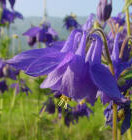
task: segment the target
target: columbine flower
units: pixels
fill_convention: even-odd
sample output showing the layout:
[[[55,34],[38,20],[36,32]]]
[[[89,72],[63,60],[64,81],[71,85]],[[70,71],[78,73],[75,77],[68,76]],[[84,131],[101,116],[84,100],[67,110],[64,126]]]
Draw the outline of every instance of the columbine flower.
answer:
[[[130,128],[131,116],[130,102],[125,103],[120,105],[118,105],[118,113],[117,117],[118,115],[117,119],[118,121],[122,121],[123,120],[122,124],[121,125],[121,134],[123,135],[127,130],[128,129]],[[106,125],[110,125],[112,128],[112,119],[113,113],[112,108],[113,110],[112,105],[112,101],[105,110],[104,113],[104,114],[106,118]]]
[[[120,52],[120,45],[121,47],[119,37],[120,37],[120,33],[118,33],[115,38],[114,43],[113,49],[111,57],[114,67],[116,78],[118,78],[122,71],[123,71],[127,68],[131,66],[132,62],[132,59],[129,60],[130,53],[130,49],[127,47],[130,47],[126,44],[127,45],[125,49],[125,52],[122,53],[124,54],[122,58],[119,58]]]
[[[56,31],[55,30],[51,28],[50,24],[46,22],[46,23],[43,24],[42,27],[34,27],[30,28],[27,32],[23,33],[23,35],[28,36],[28,43],[31,47],[32,46],[37,42],[39,42],[46,43],[48,45],[54,41],[58,39],[58,35]]]
[[[1,80],[3,81],[0,81],[0,93],[3,93],[8,90],[8,87],[5,80]]]
[[[0,78],[5,77],[12,78],[10,79],[16,80],[16,77],[19,73],[20,72],[16,70],[12,67],[7,64],[6,64],[4,60],[0,59]]]
[[[49,113],[50,114],[54,114],[55,112],[55,104],[53,98],[50,97],[46,102],[44,102],[43,106],[40,111],[41,114],[45,108],[45,111]]]
[[[86,22],[82,27],[82,29],[86,31],[90,31],[92,29],[95,19],[95,14],[90,14],[90,15],[87,20]]]
[[[29,92],[31,93],[33,92],[29,89],[24,80],[20,79],[19,83],[15,83],[11,85],[12,86],[10,87],[15,89],[15,93],[17,94],[21,92],[25,92],[27,96]]]
[[[23,19],[23,17],[19,12],[15,11],[13,11],[13,12],[7,9],[8,8],[3,8],[2,14],[1,17],[0,23],[3,24],[9,23],[9,24],[14,22],[14,19],[19,18],[19,19]]]
[[[9,0],[9,2],[11,6],[11,7],[13,10],[16,0]],[[6,5],[6,0],[0,0],[0,4],[1,2],[5,7]]]
[[[80,105],[80,104],[75,107],[73,107],[69,110],[67,110],[69,109],[65,110],[64,120],[65,126],[66,124],[69,128],[71,122],[73,124],[78,123],[80,117],[82,117],[86,116],[88,119],[89,117],[92,112],[92,110],[90,108],[89,109],[85,103],[83,104]]]
[[[68,31],[70,29],[78,28],[81,26],[79,24],[76,20],[76,16],[72,14],[70,16],[66,16],[64,20],[64,25]]]
[[[85,31],[78,30],[74,30],[69,37],[60,51],[56,50],[53,53],[53,47],[51,48],[31,50],[26,52],[24,52],[16,56],[12,59],[8,61],[7,62],[18,69],[24,70],[26,73],[32,76],[38,76],[46,74],[48,74],[48,76],[46,80],[41,84],[41,88],[49,88],[53,90],[56,90],[65,95],[76,100],[87,98],[87,102],[88,100],[93,105],[96,100],[97,91],[99,90],[103,91],[104,94],[110,98],[110,100],[119,101],[123,101],[123,96],[120,92],[118,88],[116,80],[107,67],[102,64],[101,63],[101,59],[102,49],[103,43],[101,39],[98,35],[94,35],[90,36],[95,39],[94,40],[86,56],[85,55],[85,54],[87,35]]]
[[[97,14],[98,18],[100,21],[104,21],[108,20],[111,14],[112,10],[112,0],[110,0],[110,3],[108,3],[108,0],[100,0],[97,8]]]

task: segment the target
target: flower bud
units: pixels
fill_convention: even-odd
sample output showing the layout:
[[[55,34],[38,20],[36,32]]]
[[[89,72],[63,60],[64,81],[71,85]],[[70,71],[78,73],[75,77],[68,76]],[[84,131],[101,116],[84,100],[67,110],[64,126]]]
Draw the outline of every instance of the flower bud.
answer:
[[[108,0],[100,0],[97,8],[97,16],[100,21],[104,21],[108,20],[111,14],[112,10],[112,0],[110,0],[109,4],[108,1]]]

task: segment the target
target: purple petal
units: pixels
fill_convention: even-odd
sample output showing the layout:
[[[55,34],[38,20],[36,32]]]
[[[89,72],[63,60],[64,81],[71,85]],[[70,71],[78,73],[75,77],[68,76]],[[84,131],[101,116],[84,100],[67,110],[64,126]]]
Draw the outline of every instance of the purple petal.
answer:
[[[23,34],[23,35],[31,37],[33,37],[37,35],[37,33],[41,31],[41,28],[37,27],[33,27],[31,28],[24,33]]]
[[[35,49],[26,51],[21,53],[17,55],[11,59],[6,61],[7,63],[11,65],[15,68],[17,69],[26,71],[29,66],[32,63],[45,55],[55,52],[57,52],[57,50],[52,48],[43,48],[41,49]]]
[[[109,97],[112,99],[114,99],[121,100],[119,99],[123,98],[123,96],[120,92],[117,86],[116,80],[115,79],[107,68],[101,64],[94,64],[96,65],[92,65],[90,68],[92,69],[90,70],[92,78],[96,86],[101,90]]]

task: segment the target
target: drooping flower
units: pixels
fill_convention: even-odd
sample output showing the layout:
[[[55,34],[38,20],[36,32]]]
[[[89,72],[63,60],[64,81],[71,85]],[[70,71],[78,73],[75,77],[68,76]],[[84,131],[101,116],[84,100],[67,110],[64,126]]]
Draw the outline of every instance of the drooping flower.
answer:
[[[12,67],[7,64],[6,64],[4,60],[0,59],[0,78],[5,77],[12,78],[10,79],[16,80],[16,77],[19,73],[20,72],[16,70]]]
[[[79,118],[84,117],[90,118],[89,117],[91,113],[93,113],[91,109],[84,103],[85,104],[79,104],[75,107],[73,107],[69,110],[65,110],[64,121],[65,125],[67,125],[69,127],[71,123],[73,124],[78,123],[79,119]]]
[[[66,16],[64,20],[64,25],[68,31],[70,28],[70,30],[75,28],[79,28],[80,26],[80,25],[76,20],[76,16],[72,14],[70,16]]]
[[[3,8],[2,14],[1,17],[0,23],[3,25],[7,23],[9,23],[9,24],[14,22],[14,21],[16,18],[23,19],[23,17],[19,12],[15,11],[11,11],[6,8]]]
[[[122,135],[130,128],[131,116],[130,102],[125,102],[127,103],[124,103],[120,105],[118,105],[117,109],[118,107],[117,118],[118,122],[123,120],[123,121],[121,125],[121,133]],[[106,118],[106,125],[110,125],[112,128],[113,113],[112,101],[107,107],[104,112],[104,114]]]
[[[31,47],[32,46],[37,42],[47,43],[45,44],[48,45],[54,41],[58,39],[58,35],[56,31],[53,29],[52,29],[50,24],[46,22],[44,23],[43,23],[42,27],[33,27],[29,29],[29,30],[24,33],[23,34],[23,35],[28,36],[28,43]]]
[[[122,71],[123,71],[127,68],[131,66],[132,62],[132,59],[129,60],[130,52],[130,50],[128,44],[126,44],[127,46],[125,47],[125,51],[123,53],[123,57],[121,58],[119,57],[120,53],[120,49],[121,47],[119,37],[120,39],[120,33],[118,33],[115,38],[114,43],[113,49],[111,57],[114,67],[116,78],[118,78]]]
[[[0,81],[0,93],[3,93],[8,90],[8,87],[5,80],[1,80],[3,81]]]
[[[9,0],[9,2],[11,6],[11,7],[13,10],[16,0]],[[4,6],[6,6],[6,0],[0,0],[0,3]]]
[[[42,107],[40,111],[40,113],[42,113],[45,107],[45,111],[49,113],[50,114],[54,114],[55,112],[55,104],[53,98],[49,97],[51,98],[47,98],[49,99],[45,102],[44,102]]]
[[[16,95],[17,94],[21,92],[24,93],[25,92],[27,96],[29,92],[31,93],[33,92],[29,89],[24,80],[20,79],[20,82],[12,84],[11,87],[12,88],[16,89],[15,90]]]
[[[51,48],[31,50],[26,52],[24,52],[16,56],[13,59],[6,61],[18,69],[24,70],[26,73],[32,76],[39,76],[43,75],[48,74],[48,76],[46,80],[41,84],[41,88],[49,88],[53,90],[56,90],[65,95],[76,100],[87,98],[88,101],[93,105],[96,100],[97,90],[101,90],[104,94],[110,98],[110,100],[118,101],[122,101],[123,97],[123,96],[120,92],[117,85],[117,82],[107,67],[102,64],[101,63],[101,59],[102,49],[103,43],[101,39],[98,35],[92,35],[91,37],[95,40],[88,51],[87,56],[85,56],[85,54],[87,35],[85,31],[75,30],[74,30],[71,34],[68,39],[65,43],[61,50],[57,50],[53,52],[53,47]]]
[[[110,3],[108,3],[108,0],[100,0],[97,8],[97,16],[100,21],[105,21],[109,19],[112,11],[112,0],[110,0]]]

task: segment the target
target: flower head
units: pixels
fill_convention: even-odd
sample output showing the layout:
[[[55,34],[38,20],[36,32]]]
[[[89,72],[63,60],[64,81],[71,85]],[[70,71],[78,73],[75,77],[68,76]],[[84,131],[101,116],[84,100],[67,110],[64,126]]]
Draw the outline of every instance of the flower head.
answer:
[[[110,3],[108,3],[108,0],[100,0],[97,8],[97,14],[98,18],[100,21],[104,21],[108,20],[111,14],[112,10],[112,0],[110,0]]]

